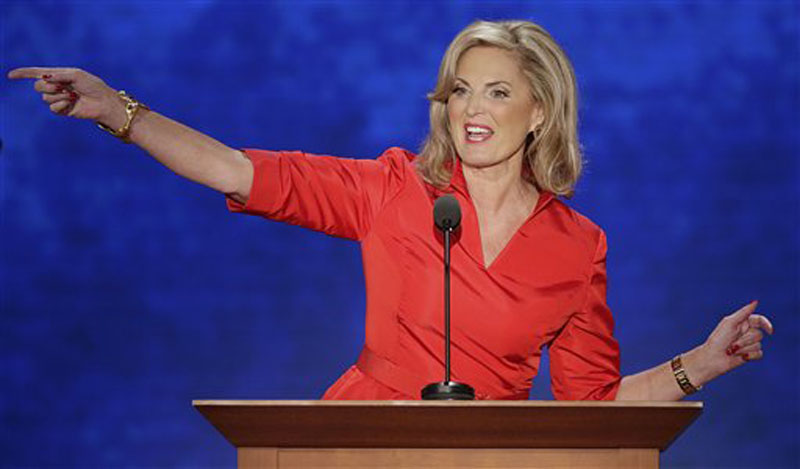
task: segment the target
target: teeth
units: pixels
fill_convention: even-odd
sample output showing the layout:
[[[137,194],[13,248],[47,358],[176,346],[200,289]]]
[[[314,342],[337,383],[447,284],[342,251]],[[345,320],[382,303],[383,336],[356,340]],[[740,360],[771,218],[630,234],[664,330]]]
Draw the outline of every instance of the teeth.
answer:
[[[475,127],[469,126],[468,128],[467,126],[467,131],[471,133],[483,133],[487,134],[491,132],[490,130],[485,128],[479,127]]]

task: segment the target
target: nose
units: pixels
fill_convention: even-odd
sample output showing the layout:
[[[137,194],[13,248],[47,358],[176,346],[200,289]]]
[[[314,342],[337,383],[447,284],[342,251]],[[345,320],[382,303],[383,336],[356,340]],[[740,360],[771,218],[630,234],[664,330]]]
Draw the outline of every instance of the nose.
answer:
[[[473,116],[479,114],[483,109],[483,98],[479,93],[474,93],[469,96],[466,109],[467,116]]]

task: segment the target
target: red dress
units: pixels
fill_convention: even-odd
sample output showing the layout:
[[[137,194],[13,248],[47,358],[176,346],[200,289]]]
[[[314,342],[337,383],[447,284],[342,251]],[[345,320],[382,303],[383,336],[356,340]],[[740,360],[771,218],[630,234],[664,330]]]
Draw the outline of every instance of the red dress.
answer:
[[[527,399],[533,378],[537,373],[543,346],[549,347],[552,394],[558,399],[585,400],[614,399],[620,382],[618,345],[613,336],[613,318],[606,304],[606,237],[601,229],[547,192],[541,192],[536,208],[489,267],[484,266],[478,221],[459,164],[455,166],[450,186],[442,191],[424,182],[414,170],[415,155],[401,148],[391,148],[376,160],[349,159],[292,152],[244,150],[256,169],[248,202],[244,205],[228,200],[231,211],[251,213],[361,242],[367,295],[365,346],[358,361],[328,389],[322,399],[355,399],[372,400],[419,399],[421,387],[443,379],[443,247],[432,220],[433,201],[445,192],[454,193],[462,208],[462,224],[451,252],[452,379],[473,385],[478,399]]]

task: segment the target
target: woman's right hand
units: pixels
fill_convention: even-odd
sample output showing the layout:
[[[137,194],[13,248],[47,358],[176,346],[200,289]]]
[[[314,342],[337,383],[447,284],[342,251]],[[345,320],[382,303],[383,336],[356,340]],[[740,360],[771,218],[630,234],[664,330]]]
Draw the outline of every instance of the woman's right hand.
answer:
[[[252,163],[241,151],[231,148],[208,136],[153,111],[136,112],[130,127],[129,139],[178,175],[212,188],[242,203],[247,201],[252,184],[254,171]],[[101,79],[83,70],[72,68],[27,67],[14,69],[7,74],[10,79],[35,78],[34,88],[50,106],[51,111],[57,114],[83,119],[91,119],[114,129],[119,129],[127,124],[128,116],[123,99]]]
[[[34,89],[41,94],[44,101],[49,104],[50,109],[53,113],[83,119],[89,119],[101,122],[116,128],[115,124],[121,118],[124,123],[125,116],[124,105],[113,88],[109,87],[102,79],[85,71],[75,68],[61,68],[26,67],[12,70],[8,73],[8,79],[23,79],[27,78],[36,79],[34,83]]]

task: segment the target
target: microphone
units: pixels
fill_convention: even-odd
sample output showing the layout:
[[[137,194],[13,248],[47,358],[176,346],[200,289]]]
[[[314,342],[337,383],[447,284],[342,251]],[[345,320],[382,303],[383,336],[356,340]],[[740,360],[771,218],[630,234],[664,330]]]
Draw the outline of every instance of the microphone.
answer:
[[[475,400],[475,391],[470,385],[451,381],[450,362],[450,234],[460,226],[461,214],[459,203],[453,195],[448,194],[438,198],[435,202],[433,214],[435,225],[443,232],[444,240],[444,308],[445,346],[445,374],[444,381],[429,384],[422,389],[421,396],[423,400]]]
[[[438,198],[435,202],[433,215],[436,226],[443,231],[450,230],[454,231],[459,227],[461,219],[461,213],[459,204],[457,200],[454,196],[448,194]]]

